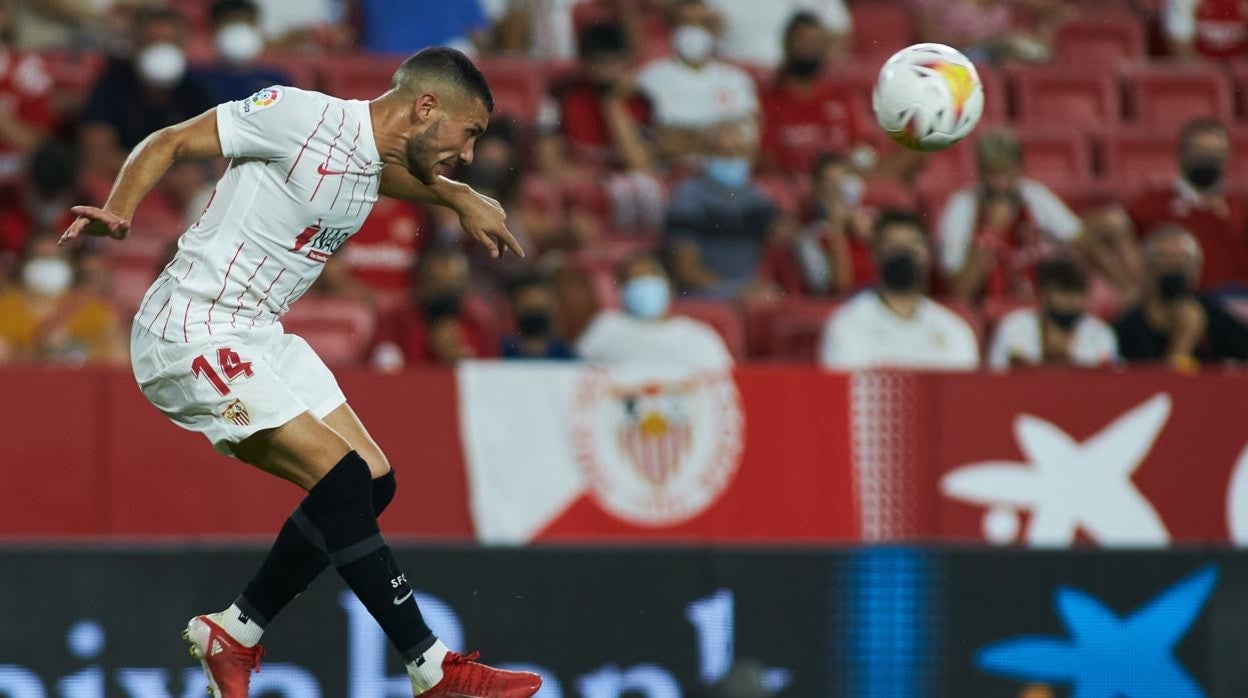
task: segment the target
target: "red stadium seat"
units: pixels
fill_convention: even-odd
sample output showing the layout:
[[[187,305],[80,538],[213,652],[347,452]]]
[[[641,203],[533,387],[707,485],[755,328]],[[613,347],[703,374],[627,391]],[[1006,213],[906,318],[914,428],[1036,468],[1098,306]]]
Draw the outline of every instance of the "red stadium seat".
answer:
[[[748,338],[751,349],[762,357],[783,360],[796,360],[814,363],[820,337],[827,319],[839,303],[833,300],[798,297],[789,297],[776,305],[746,308]]]
[[[853,21],[852,44],[852,52],[855,57],[884,58],[913,43],[915,35],[911,14],[905,6],[899,3],[869,2],[857,2],[850,5]]]
[[[1231,61],[1228,65],[1232,81],[1232,88],[1236,102],[1235,107],[1240,121],[1248,120],[1248,60]]]
[[[1017,132],[1023,151],[1026,174],[1051,186],[1082,182],[1092,179],[1093,171],[1089,140],[1080,132],[1062,129],[1021,129]]]
[[[1219,69],[1194,65],[1143,64],[1124,68],[1123,75],[1126,80],[1131,114],[1135,123],[1174,132],[1183,124],[1194,118],[1211,117],[1229,121],[1233,118],[1232,98],[1227,78]]]
[[[287,332],[301,337],[308,342],[321,358],[330,366],[343,366],[358,365],[364,361],[367,349],[373,338],[376,320],[376,316],[372,307],[361,301],[345,299],[319,298],[311,296],[300,299],[281,320]]]
[[[1063,24],[1055,35],[1053,55],[1056,61],[1069,66],[1077,66],[1081,69],[1113,71],[1121,62],[1142,58],[1145,54],[1146,43],[1144,30],[1141,22],[1129,13],[1101,12],[1093,10]]]
[[[917,196],[913,187],[891,180],[867,180],[861,203],[866,207],[880,209],[896,208],[900,209],[913,210],[917,208],[918,202]]]
[[[1104,135],[1103,140],[1107,180],[1121,185],[1138,186],[1172,180],[1177,169],[1177,142],[1173,135],[1163,136],[1150,129],[1128,129],[1114,131]]]
[[[1056,67],[1012,67],[1007,72],[1014,94],[1018,120],[1023,125],[1103,126],[1119,123],[1121,110],[1115,83],[1107,73],[1094,71],[1073,71]]]
[[[531,123],[535,121],[545,90],[544,75],[539,64],[532,61],[520,59],[488,59],[482,58],[475,61],[488,80],[495,103],[495,113],[509,116],[525,123]]]
[[[323,69],[323,85],[326,92],[342,99],[371,99],[384,92],[389,88],[392,75],[400,59],[393,56],[356,55],[340,57],[325,62]]]
[[[706,323],[715,329],[724,341],[734,358],[741,361],[745,354],[745,333],[742,319],[734,306],[726,302],[701,300],[677,300],[672,305],[671,311],[673,315],[689,317]]]
[[[985,319],[983,314],[976,308],[962,303],[941,301],[943,305],[950,310],[966,321],[974,332],[980,345],[985,342]]]

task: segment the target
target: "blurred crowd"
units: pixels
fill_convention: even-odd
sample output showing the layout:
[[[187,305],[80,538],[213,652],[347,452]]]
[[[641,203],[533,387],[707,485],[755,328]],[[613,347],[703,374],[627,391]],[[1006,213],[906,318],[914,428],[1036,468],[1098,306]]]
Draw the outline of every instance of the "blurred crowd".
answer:
[[[451,45],[479,57],[501,105],[458,178],[503,202],[529,258],[492,261],[462,240],[454,213],[384,199],[289,317],[288,330],[306,335],[331,363],[391,370],[480,358],[622,361],[652,358],[717,369],[744,360],[809,361],[836,368],[952,368],[1162,363],[1183,369],[1248,359],[1248,187],[1233,175],[1240,130],[1233,113],[1190,114],[1156,135],[1170,150],[1129,187],[1092,164],[1085,182],[1036,171],[1028,149],[1036,118],[992,99],[980,130],[954,152],[926,155],[895,147],[874,125],[864,93],[883,59],[910,42],[936,41],[960,48],[980,65],[988,89],[1003,75],[1078,73],[1062,49],[1072,27],[1120,27],[1146,38],[1139,61],[1212,70],[1229,86],[1248,61],[1248,11],[1239,0],[457,0],[0,0],[0,362],[124,362],[130,318],[146,286],[172,256],[177,235],[200,215],[225,162],[177,164],[137,212],[130,240],[57,247],[71,204],[101,204],[128,152],[148,134],[275,83],[322,90],[371,69],[383,84],[400,56],[430,45]],[[1113,123],[1066,122],[1059,113],[1043,126],[1090,139],[1108,135]],[[531,100],[521,88],[535,79],[541,91]]]

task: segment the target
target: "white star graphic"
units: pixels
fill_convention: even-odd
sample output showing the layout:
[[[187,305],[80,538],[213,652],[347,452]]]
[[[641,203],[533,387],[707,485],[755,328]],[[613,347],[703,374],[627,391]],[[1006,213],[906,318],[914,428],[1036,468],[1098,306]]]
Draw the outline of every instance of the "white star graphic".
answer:
[[[1026,414],[1017,417],[1014,424],[1016,439],[1028,462],[986,461],[965,465],[942,477],[941,490],[946,496],[991,508],[985,518],[985,532],[993,543],[1011,542],[1018,536],[1016,509],[1030,510],[1032,517],[1024,539],[1031,546],[1070,546],[1080,529],[1098,543],[1109,545],[1164,545],[1170,537],[1158,513],[1130,480],[1133,474],[1154,443],[1170,414],[1172,403],[1168,394],[1160,393],[1126,413],[1081,444],[1051,422]]]

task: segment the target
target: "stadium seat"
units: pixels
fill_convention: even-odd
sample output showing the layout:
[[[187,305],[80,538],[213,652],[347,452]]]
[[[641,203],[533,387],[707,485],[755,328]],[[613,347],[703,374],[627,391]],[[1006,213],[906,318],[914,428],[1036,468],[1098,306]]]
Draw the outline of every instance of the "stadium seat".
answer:
[[[1142,58],[1145,54],[1145,33],[1141,22],[1129,13],[1109,12],[1091,10],[1059,27],[1055,37],[1053,54],[1056,61],[1069,66],[1076,66],[1081,70],[1112,71],[1122,62]]]
[[[918,206],[918,200],[914,188],[893,180],[867,180],[863,194],[862,203],[864,207],[879,209],[896,208],[900,209],[913,210]]]
[[[703,300],[676,300],[672,305],[671,311],[673,315],[689,317],[706,323],[715,329],[723,339],[734,359],[741,360],[745,355],[745,333],[742,319],[734,306],[726,302]]]
[[[1103,136],[1103,149],[1105,160],[1107,180],[1119,185],[1138,186],[1172,180],[1177,170],[1177,143],[1173,136],[1161,136],[1151,129],[1123,129],[1110,132]]]
[[[479,58],[475,61],[488,80],[496,104],[495,113],[509,116],[524,123],[531,123],[536,120],[539,107],[545,92],[544,74],[535,62],[522,59]]]
[[[1228,63],[1228,67],[1231,77],[1235,103],[1236,115],[1241,122],[1248,121],[1248,60],[1238,60]]]
[[[1093,173],[1090,144],[1084,134],[1077,131],[1064,129],[1021,129],[1017,132],[1023,151],[1026,174],[1053,187],[1074,182],[1086,182],[1092,179]]]
[[[356,55],[339,57],[324,63],[322,77],[324,90],[328,93],[344,99],[372,99],[389,88],[392,75],[398,63],[397,57],[389,56]]]
[[[913,27],[911,13],[902,3],[868,2],[857,2],[850,5],[853,21],[852,44],[852,54],[858,58],[886,58],[901,48],[914,43],[915,32]]]
[[[1122,73],[1127,85],[1128,100],[1132,120],[1138,124],[1164,130],[1168,133],[1177,132],[1180,126],[1193,118],[1212,117],[1229,122],[1234,117],[1230,89],[1226,76],[1216,68],[1197,65],[1140,64],[1123,68]]]
[[[977,338],[978,343],[982,346],[986,340],[985,316],[979,309],[963,303],[942,301],[943,305],[963,319],[971,327]]]
[[[281,320],[286,332],[303,338],[329,366],[349,366],[362,364],[374,334],[376,316],[371,306],[363,301],[307,296],[299,300]]]
[[[1095,71],[1073,71],[1057,67],[1026,67],[1018,66],[1007,69],[1007,75],[1013,91],[1017,122],[1028,127],[1063,125],[1080,127],[1113,125],[1120,121],[1120,102],[1114,81],[1108,73]]]
[[[746,317],[749,345],[763,358],[811,363],[815,361],[820,336],[828,318],[839,302],[834,300],[797,297],[789,297],[774,306],[746,308]]]

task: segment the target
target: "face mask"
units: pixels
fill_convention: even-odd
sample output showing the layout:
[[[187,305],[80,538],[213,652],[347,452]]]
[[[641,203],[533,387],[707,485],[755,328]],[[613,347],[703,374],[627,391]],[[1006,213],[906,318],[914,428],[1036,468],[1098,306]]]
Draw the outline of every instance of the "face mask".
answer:
[[[1203,158],[1184,164],[1184,178],[1195,188],[1201,190],[1209,189],[1218,183],[1223,176],[1224,162],[1218,158]]]
[[[424,304],[426,317],[428,321],[432,322],[450,316],[458,316],[460,307],[460,297],[459,293],[452,291],[438,294],[427,299]]]
[[[879,268],[881,281],[886,289],[897,292],[910,291],[916,289],[919,281],[919,271],[918,264],[913,255],[904,251],[889,253],[882,261]]]
[[[700,64],[706,61],[712,54],[714,47],[714,35],[705,28],[694,25],[683,25],[675,30],[673,34],[673,46],[677,55],[683,60],[692,64]]]
[[[722,186],[733,189],[743,189],[749,184],[752,166],[748,158],[734,158],[712,157],[707,160],[705,171],[708,177]]]
[[[845,177],[840,184],[840,190],[842,201],[846,204],[852,206],[857,206],[861,201],[865,188],[865,182],[861,177],[855,174]]]
[[[23,269],[22,277],[25,285],[29,290],[38,295],[48,297],[56,297],[62,295],[69,287],[72,281],[73,274],[72,267],[66,261],[55,258],[37,258],[28,262]]]
[[[666,314],[670,303],[670,289],[666,280],[658,276],[644,276],[629,281],[624,284],[621,293],[621,299],[624,309],[630,314],[641,319],[654,320],[661,318]]]
[[[263,49],[263,38],[259,31],[248,23],[236,22],[226,26],[217,32],[215,39],[216,47],[222,58],[231,63],[245,63],[256,57]]]
[[[1049,309],[1046,313],[1049,320],[1055,325],[1063,330],[1068,331],[1072,330],[1077,324],[1082,316],[1082,312],[1078,311],[1065,311],[1053,309]]]
[[[800,79],[805,79],[813,77],[817,75],[821,72],[823,65],[823,60],[816,58],[794,58],[786,63],[784,69],[785,74]]]
[[[552,322],[550,314],[543,311],[532,311],[518,315],[516,321],[519,334],[524,337],[542,337],[549,333]]]
[[[1188,280],[1187,275],[1180,271],[1171,271],[1161,274],[1157,279],[1157,291],[1162,298],[1168,301],[1172,301],[1183,297],[1189,295],[1190,291],[1190,286]]]
[[[141,78],[149,85],[160,88],[167,88],[177,84],[182,78],[186,70],[186,60],[182,51],[176,45],[165,43],[150,45],[141,51],[136,58],[136,67]]]

